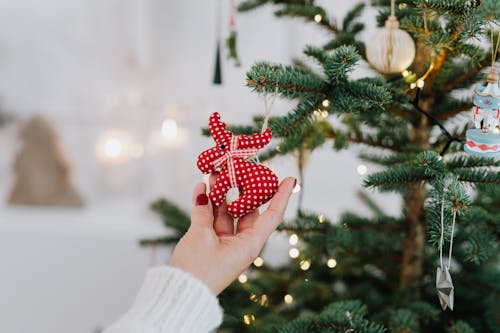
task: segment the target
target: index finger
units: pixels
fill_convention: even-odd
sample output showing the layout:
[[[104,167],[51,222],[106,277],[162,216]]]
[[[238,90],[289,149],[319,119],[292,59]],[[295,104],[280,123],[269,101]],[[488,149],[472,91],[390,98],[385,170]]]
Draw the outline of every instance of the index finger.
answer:
[[[281,183],[276,193],[273,197],[268,207],[257,219],[252,227],[253,231],[263,244],[271,234],[276,229],[283,219],[286,208],[293,189],[295,187],[297,180],[292,177],[288,177]]]

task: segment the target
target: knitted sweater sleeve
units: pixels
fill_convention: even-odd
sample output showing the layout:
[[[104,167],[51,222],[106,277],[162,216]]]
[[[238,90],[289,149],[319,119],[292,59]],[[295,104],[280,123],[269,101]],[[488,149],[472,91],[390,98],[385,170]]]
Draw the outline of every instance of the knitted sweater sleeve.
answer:
[[[204,333],[209,332],[219,326],[222,320],[222,312],[217,299],[208,288],[207,286],[190,274],[173,267],[161,266],[150,269],[147,274],[144,282],[130,310],[116,322],[102,332],[105,333]]]

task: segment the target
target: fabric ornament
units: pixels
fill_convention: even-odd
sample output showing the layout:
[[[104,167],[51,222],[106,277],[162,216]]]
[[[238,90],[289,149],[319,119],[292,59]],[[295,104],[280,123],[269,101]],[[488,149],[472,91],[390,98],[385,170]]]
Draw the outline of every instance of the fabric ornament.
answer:
[[[415,45],[413,40],[407,32],[399,28],[399,22],[396,17],[394,11],[394,0],[391,1],[391,14],[385,22],[385,26],[378,31],[366,44],[366,56],[370,65],[380,73],[387,74],[401,73],[412,64],[415,56]]]
[[[246,160],[257,155],[259,149],[267,145],[271,140],[272,134],[270,129],[266,129],[261,133],[257,133],[250,136],[241,135],[237,136],[226,129],[226,124],[222,122],[219,114],[215,112],[209,117],[209,127],[211,135],[217,145],[202,152],[198,158],[197,165],[201,172],[206,174],[217,173],[217,178],[209,194],[212,203],[217,206],[221,205],[226,198],[228,204],[227,213],[236,219],[256,209],[271,199],[278,189],[278,178],[271,169],[261,164]]]

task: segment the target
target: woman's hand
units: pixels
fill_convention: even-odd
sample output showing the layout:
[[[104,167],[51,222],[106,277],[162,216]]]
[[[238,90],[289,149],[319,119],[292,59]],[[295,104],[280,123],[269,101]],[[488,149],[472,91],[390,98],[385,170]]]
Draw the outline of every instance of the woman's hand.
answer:
[[[256,210],[239,219],[235,234],[233,228],[233,220],[226,212],[226,203],[214,208],[206,194],[206,186],[203,182],[196,185],[193,196],[193,207],[191,213],[191,227],[178,243],[173,253],[169,264],[192,274],[206,284],[216,296],[223,290],[247,268],[259,254],[268,238],[281,222],[291,194],[297,180],[290,177],[284,180],[280,185],[277,192],[273,197],[268,208],[261,214]]]

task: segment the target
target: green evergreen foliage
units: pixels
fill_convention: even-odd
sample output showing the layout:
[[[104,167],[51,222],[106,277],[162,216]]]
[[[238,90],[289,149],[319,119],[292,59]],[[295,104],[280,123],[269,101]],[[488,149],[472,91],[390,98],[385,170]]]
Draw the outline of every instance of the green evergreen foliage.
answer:
[[[359,200],[371,210],[371,217],[348,212],[333,222],[319,212],[308,212],[301,206],[295,218],[282,224],[278,231],[299,237],[300,256],[283,267],[251,267],[247,273],[249,280],[243,284],[236,281],[219,297],[226,314],[220,332],[367,332],[371,333],[388,332],[408,333],[427,332],[500,332],[500,250],[500,163],[498,159],[476,158],[463,153],[464,124],[459,124],[461,113],[472,108],[471,98],[457,93],[485,80],[485,70],[491,63],[490,46],[478,41],[488,41],[491,28],[500,22],[500,0],[416,0],[409,2],[397,1],[397,15],[402,27],[412,35],[417,47],[417,56],[408,76],[372,77],[353,79],[349,75],[363,59],[365,46],[358,36],[364,25],[359,20],[365,4],[355,4],[338,25],[327,11],[313,0],[245,0],[239,4],[239,11],[251,11],[265,5],[273,5],[278,17],[299,18],[327,32],[331,38],[324,46],[307,46],[303,53],[321,69],[299,61],[289,65],[257,63],[247,72],[247,85],[257,93],[278,94],[280,98],[293,100],[297,105],[285,116],[270,118],[269,124],[276,139],[274,146],[261,153],[261,160],[292,154],[296,156],[328,144],[335,150],[346,149],[353,145],[368,147],[359,156],[367,161],[379,165],[383,170],[367,175],[364,185],[372,190],[394,192],[402,196],[403,204],[399,216],[388,216],[372,199],[369,193],[361,192]],[[444,249],[449,248],[452,214],[457,214],[451,271],[455,288],[455,307],[453,312],[443,312],[439,305],[435,288],[435,273],[439,262],[440,216],[443,203],[445,212]],[[189,216],[168,200],[160,200],[152,206],[173,234],[163,239],[152,240],[145,243],[170,243],[180,238],[189,225]],[[252,124],[229,126],[234,133],[249,134],[260,130],[263,118],[256,115]],[[371,3],[379,8],[377,22],[382,25],[390,13],[388,0],[375,0]],[[409,85],[425,74],[432,65],[422,90],[410,89]],[[284,302],[284,295],[293,296],[293,302]],[[336,116],[340,121],[330,122],[329,116]],[[307,270],[300,269],[306,261],[310,266]]]

